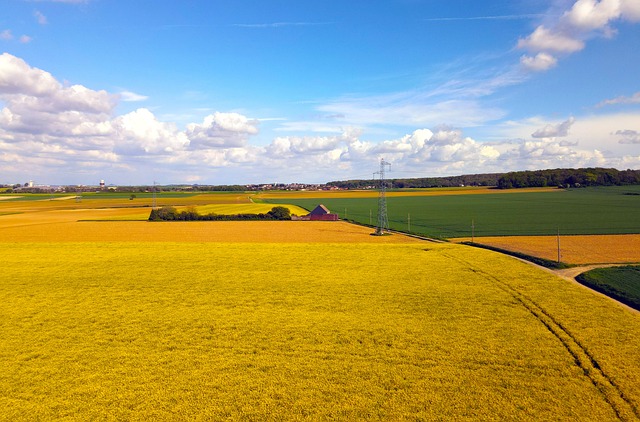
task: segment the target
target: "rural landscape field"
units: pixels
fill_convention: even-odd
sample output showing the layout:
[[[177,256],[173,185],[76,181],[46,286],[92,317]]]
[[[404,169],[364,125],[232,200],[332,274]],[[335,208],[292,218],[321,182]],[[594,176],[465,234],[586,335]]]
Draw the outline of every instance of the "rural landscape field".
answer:
[[[537,420],[636,420],[640,418],[640,314],[579,284],[502,254],[452,243],[427,241],[403,235],[371,236],[372,228],[343,222],[284,221],[146,222],[153,203],[210,210],[265,209],[261,194],[223,193],[139,195],[87,195],[80,199],[31,195],[0,200],[0,252],[4,260],[0,288],[0,363],[0,405],[5,420],[186,420],[280,420],[284,419],[399,420],[484,419]],[[268,200],[307,208],[332,201],[329,194],[301,199],[295,193],[281,193]],[[560,192],[503,193],[518,202],[520,195],[564,195]],[[370,201],[359,193],[341,201]],[[393,212],[394,196],[390,193],[389,212]],[[437,198],[434,191],[421,198]]]

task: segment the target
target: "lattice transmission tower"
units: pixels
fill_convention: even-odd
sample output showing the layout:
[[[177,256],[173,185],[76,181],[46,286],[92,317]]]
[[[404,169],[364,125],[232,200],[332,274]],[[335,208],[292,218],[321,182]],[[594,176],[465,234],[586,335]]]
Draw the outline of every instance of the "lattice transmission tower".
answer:
[[[380,162],[380,170],[374,174],[374,179],[376,174],[379,175],[379,194],[378,203],[377,226],[374,235],[382,235],[389,231],[389,225],[387,212],[386,197],[386,191],[387,187],[385,177],[385,166],[389,166],[392,165],[388,162],[386,162],[383,157]]]

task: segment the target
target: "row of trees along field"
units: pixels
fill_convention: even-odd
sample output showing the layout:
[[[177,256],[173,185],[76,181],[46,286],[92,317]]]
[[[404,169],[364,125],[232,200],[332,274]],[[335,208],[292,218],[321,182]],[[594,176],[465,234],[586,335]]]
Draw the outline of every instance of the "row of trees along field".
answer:
[[[622,171],[611,168],[581,168],[579,169],[555,169],[531,171],[521,171],[505,173],[496,173],[478,174],[444,177],[395,179],[387,179],[388,187],[393,189],[414,188],[451,187],[464,186],[495,186],[501,189],[556,186],[561,187],[603,186],[640,184],[640,170],[626,170]],[[343,189],[370,189],[377,188],[379,181],[371,179],[362,179],[358,180],[334,181],[327,183],[328,186],[333,186]]]
[[[421,178],[387,179],[388,187],[395,189],[412,188],[454,187],[463,186],[496,186],[499,179],[505,173],[493,173],[489,174],[479,174],[443,177]],[[361,180],[334,181],[326,183],[329,186],[334,186],[343,189],[364,189],[377,187],[379,181],[370,179],[365,179]]]
[[[602,186],[625,185],[633,185],[640,184],[640,170],[627,170],[621,171],[611,168],[583,168],[579,169],[560,169],[529,171],[522,171],[506,173],[499,178],[496,186],[501,189],[554,186],[563,187]]]
[[[291,220],[290,209],[280,206],[273,207],[269,212],[256,214],[244,214],[226,215],[211,213],[203,215],[199,214],[194,207],[190,207],[183,211],[178,211],[175,207],[169,206],[162,206],[164,207],[152,210],[149,217],[149,221],[232,221],[239,220],[243,221],[258,220]]]

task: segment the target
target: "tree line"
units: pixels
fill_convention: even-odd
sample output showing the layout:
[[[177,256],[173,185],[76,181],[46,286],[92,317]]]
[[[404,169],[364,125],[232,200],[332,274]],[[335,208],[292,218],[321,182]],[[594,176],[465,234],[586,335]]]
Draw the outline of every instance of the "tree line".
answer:
[[[417,188],[450,187],[467,186],[496,186],[503,173],[489,173],[485,174],[477,174],[443,177],[386,179],[387,188],[394,189]],[[361,179],[357,180],[337,181],[328,182],[327,185],[336,187],[342,189],[373,189],[379,187],[379,180],[369,179]]]
[[[534,187],[564,187],[604,186],[640,184],[640,170],[619,170],[611,168],[581,168],[579,169],[556,169],[529,171],[520,171],[504,173],[492,173],[442,177],[395,179],[386,179],[387,188],[392,189],[472,186],[488,186],[503,189]],[[343,189],[378,189],[380,181],[373,179],[359,179],[355,180],[337,181],[328,182],[327,185]]]
[[[269,212],[256,214],[250,213],[227,215],[211,213],[200,215],[195,208],[190,207],[183,211],[178,211],[175,207],[169,206],[165,206],[151,210],[148,221],[246,221],[291,220],[290,209],[280,206],[273,207]]]
[[[506,173],[498,179],[497,186],[500,189],[522,188],[533,187],[575,187],[598,186],[631,185],[640,184],[640,170],[625,170],[621,171],[613,168],[583,168],[579,169],[557,169],[530,171],[522,171]]]

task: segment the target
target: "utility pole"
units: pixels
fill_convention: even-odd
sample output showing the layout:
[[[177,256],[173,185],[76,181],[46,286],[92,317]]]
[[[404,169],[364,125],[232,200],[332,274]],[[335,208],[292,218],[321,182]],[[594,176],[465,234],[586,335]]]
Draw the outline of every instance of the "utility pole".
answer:
[[[474,219],[472,219],[471,227],[472,233],[472,243],[474,243],[474,229],[475,231]]]
[[[560,231],[558,227],[557,236],[557,261],[559,264],[561,259],[560,240]]]
[[[380,171],[376,173],[380,175],[380,186],[378,202],[378,220],[375,235],[385,235],[384,230],[389,231],[389,226],[386,202],[386,189],[385,170],[385,166],[390,166],[390,163],[385,161],[383,157],[380,161]]]

